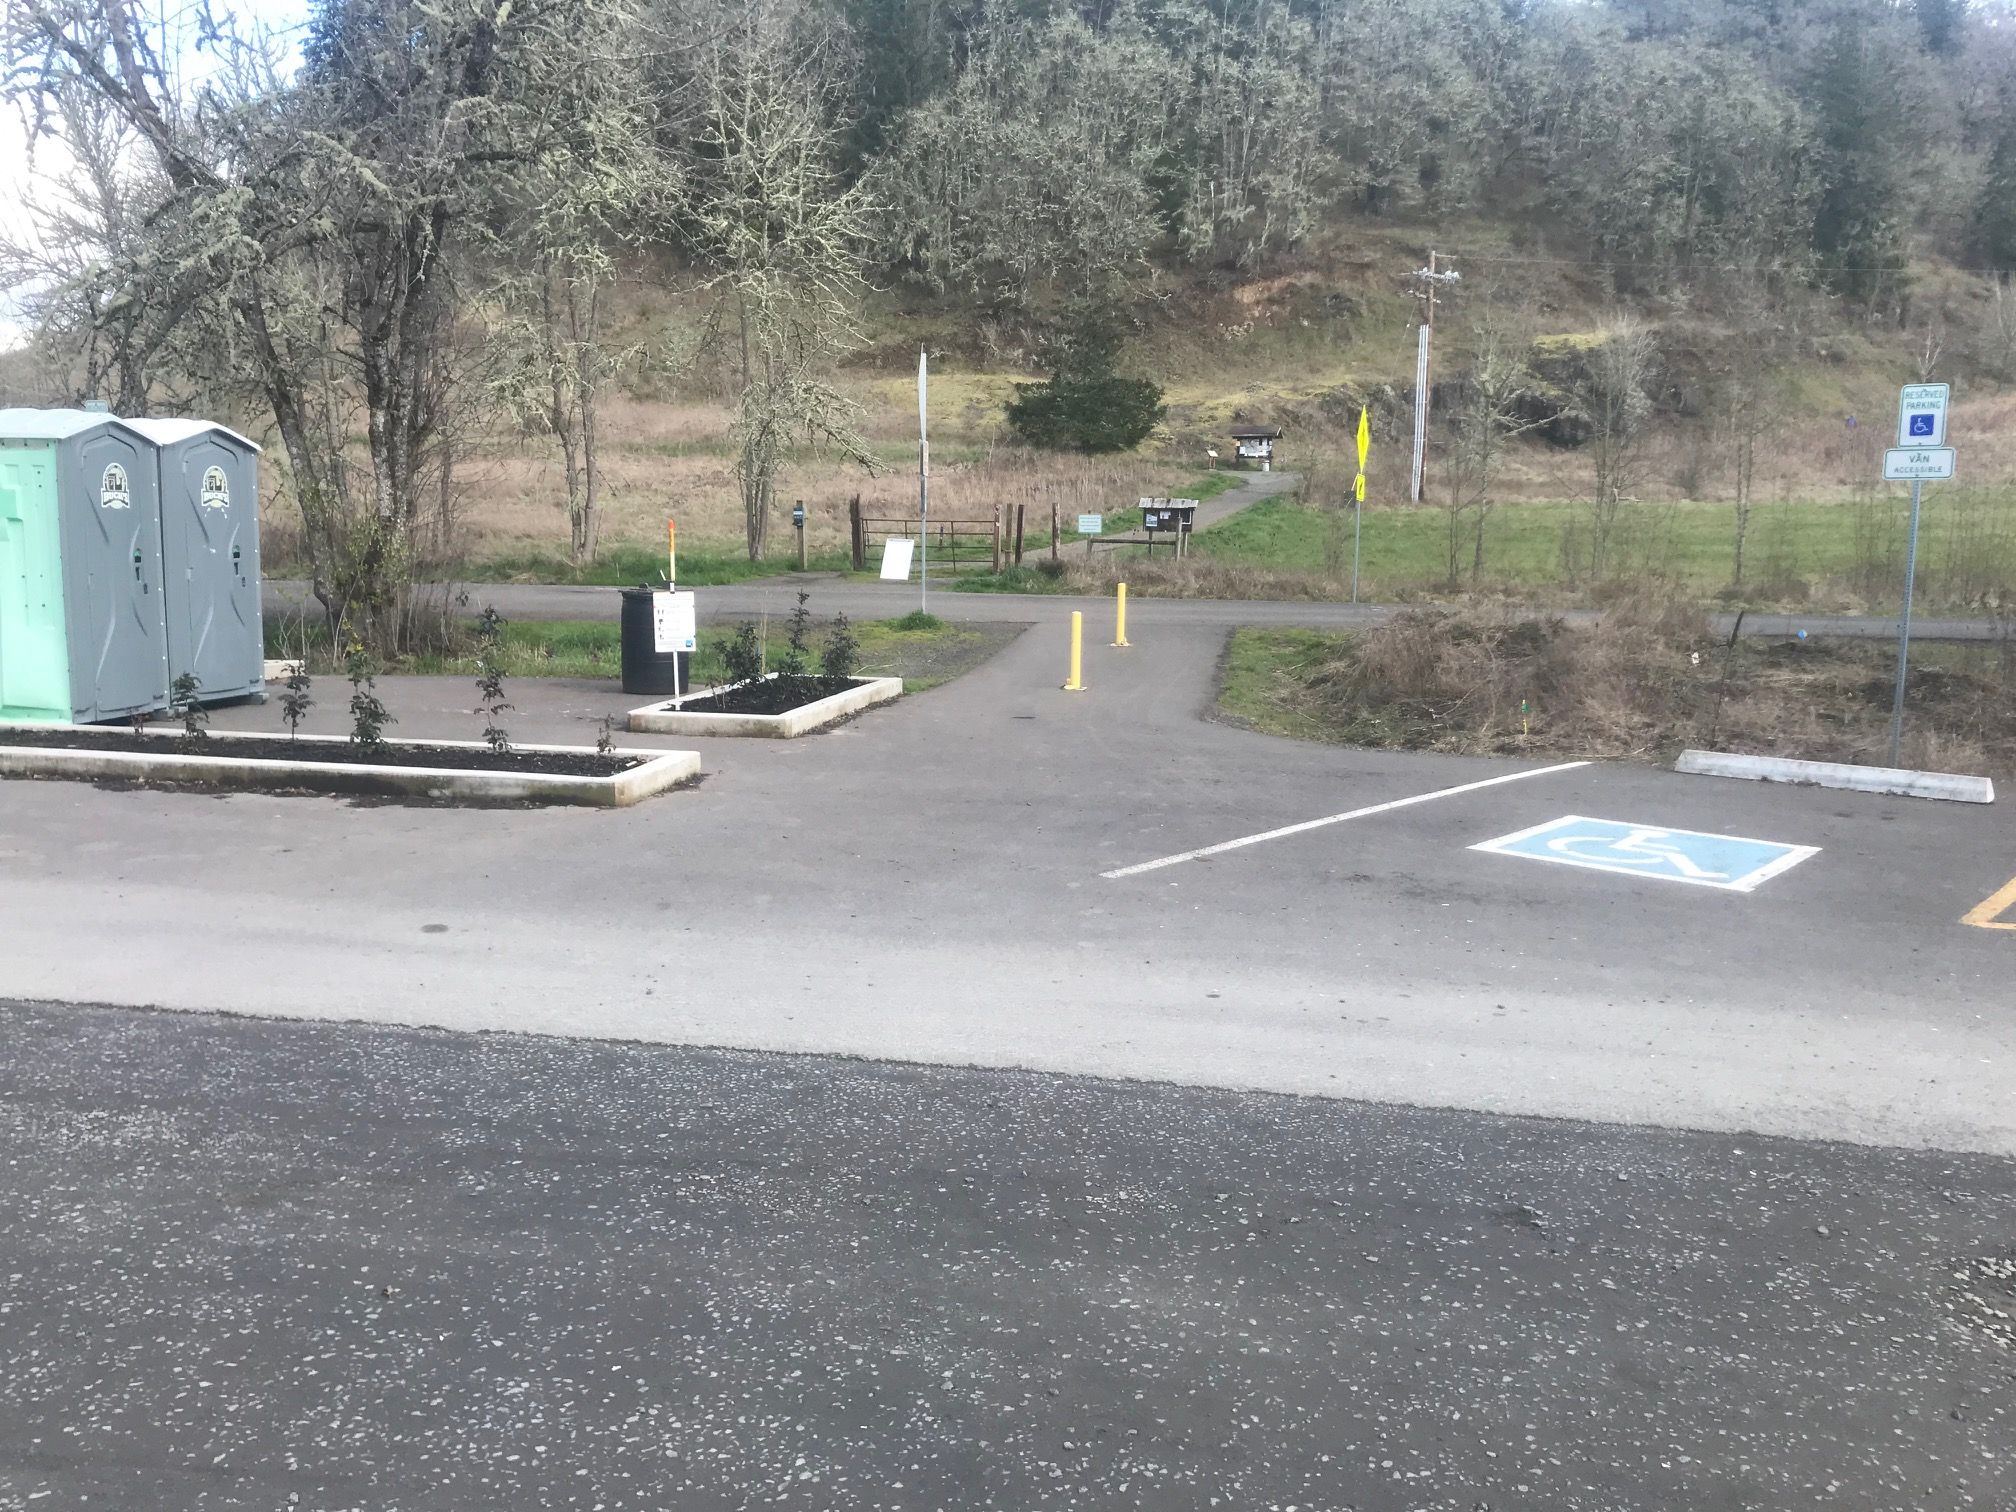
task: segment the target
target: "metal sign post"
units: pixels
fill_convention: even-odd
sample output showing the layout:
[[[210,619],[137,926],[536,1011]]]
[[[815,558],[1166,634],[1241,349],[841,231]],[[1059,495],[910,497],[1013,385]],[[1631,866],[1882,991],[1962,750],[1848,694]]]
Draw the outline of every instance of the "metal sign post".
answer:
[[[1921,524],[1923,483],[1928,479],[1947,480],[1955,475],[1955,452],[1944,445],[1950,387],[1945,384],[1906,384],[1900,391],[1898,447],[1885,452],[1883,475],[1886,480],[1910,480],[1911,505],[1893,706],[1889,737],[1889,764],[1894,768],[1900,764],[1903,716],[1907,685],[1916,559]]]
[[[1361,406],[1361,414],[1356,437],[1357,471],[1354,483],[1354,534],[1351,603],[1356,604],[1359,599],[1360,567],[1362,543],[1362,518],[1366,487],[1365,469],[1369,452],[1369,407]]]
[[[920,611],[928,614],[928,494],[927,359],[925,351],[920,348],[917,385],[920,450],[919,462],[920,468]]]

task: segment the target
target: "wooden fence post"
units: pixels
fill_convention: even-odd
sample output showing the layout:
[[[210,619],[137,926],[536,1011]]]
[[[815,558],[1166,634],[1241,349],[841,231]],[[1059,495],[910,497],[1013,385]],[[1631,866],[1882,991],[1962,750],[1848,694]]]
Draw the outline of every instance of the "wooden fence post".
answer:
[[[1060,516],[1058,500],[1053,495],[1051,503],[1050,542],[1050,555],[1053,563],[1061,562],[1060,553]]]
[[[1023,554],[1023,539],[1026,505],[1017,503],[1015,515],[1015,529],[1013,549],[1013,563],[1018,567],[1022,564]]]
[[[1004,522],[1002,505],[998,502],[993,507],[992,534],[992,572],[998,576],[1002,568]]]
[[[849,508],[852,565],[855,571],[865,570],[865,547],[860,496],[856,494],[850,501]]]

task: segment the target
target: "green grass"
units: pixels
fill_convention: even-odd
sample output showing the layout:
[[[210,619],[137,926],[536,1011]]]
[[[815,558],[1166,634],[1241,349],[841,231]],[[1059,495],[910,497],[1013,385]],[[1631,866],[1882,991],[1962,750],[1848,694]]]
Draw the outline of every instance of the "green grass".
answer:
[[[978,573],[962,574],[952,585],[955,591],[966,592],[1019,594],[1066,594],[1080,591],[1062,576],[1045,573],[1038,567],[1025,562],[1024,566],[1009,566],[999,573]]]
[[[903,676],[908,692],[924,691],[970,669],[995,639],[989,632],[958,626],[915,612],[899,619],[854,624],[859,650],[858,674]],[[501,662],[505,677],[613,679],[620,675],[620,627],[613,621],[513,621],[505,626]],[[414,655],[382,669],[387,673],[475,678],[478,669],[473,649],[449,654]],[[723,675],[721,649],[734,634],[734,626],[701,626],[692,670],[696,685],[719,681]],[[308,633],[311,672],[319,679],[341,678],[328,652],[326,632],[312,626]],[[280,627],[269,625],[267,654],[275,659],[299,654],[300,626],[283,640]],[[783,618],[773,616],[768,625],[768,647],[773,663],[787,631]],[[825,639],[827,622],[814,621],[811,639],[814,662]]]
[[[1297,709],[1293,697],[1312,670],[1337,656],[1348,638],[1340,633],[1288,628],[1274,629],[1243,628],[1235,631],[1227,646],[1221,672],[1221,688],[1217,706],[1220,713],[1235,722],[1263,732],[1314,740],[1323,740],[1331,734],[1325,722]]]
[[[1746,581],[1752,601],[1806,602],[1815,588],[1827,585],[1881,608],[1895,598],[1901,579],[1907,503],[1884,495],[1855,503],[1767,502],[1756,506],[1746,553]],[[1954,489],[1928,493],[1920,546],[1920,589],[1932,604],[1964,605],[1990,587],[2016,579],[2016,492]],[[1705,596],[1727,589],[1733,570],[1733,510],[1726,502],[1664,502],[1624,505],[1613,541],[1608,577],[1658,577]],[[1483,586],[1524,590],[1560,588],[1577,577],[1569,564],[1587,541],[1587,507],[1569,502],[1519,502],[1500,505],[1488,518]],[[1324,573],[1330,516],[1288,498],[1261,502],[1193,538],[1194,553],[1229,562],[1306,575]],[[1369,508],[1364,515],[1362,573],[1374,596],[1409,597],[1447,586],[1447,520],[1439,509]],[[1461,554],[1466,586],[1470,555]]]
[[[667,562],[663,549],[621,545],[603,548],[594,562],[578,568],[559,553],[527,552],[469,562],[460,569],[459,579],[472,582],[525,582],[609,586],[663,583]],[[744,552],[709,547],[679,552],[678,566],[680,587],[719,586],[795,571],[795,551],[774,556],[763,562],[750,562]],[[807,570],[826,572],[844,571],[851,565],[844,550],[811,554]]]

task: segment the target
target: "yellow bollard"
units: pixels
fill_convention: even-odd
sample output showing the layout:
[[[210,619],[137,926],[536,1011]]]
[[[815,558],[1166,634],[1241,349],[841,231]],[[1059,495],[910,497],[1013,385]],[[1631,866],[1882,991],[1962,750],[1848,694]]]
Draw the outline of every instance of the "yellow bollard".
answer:
[[[1083,611],[1073,611],[1071,621],[1070,669],[1068,681],[1063,685],[1064,691],[1085,691],[1082,676],[1082,647]]]
[[[1123,581],[1117,585],[1116,598],[1116,637],[1112,645],[1121,648],[1129,647],[1130,643],[1126,636],[1127,586]]]

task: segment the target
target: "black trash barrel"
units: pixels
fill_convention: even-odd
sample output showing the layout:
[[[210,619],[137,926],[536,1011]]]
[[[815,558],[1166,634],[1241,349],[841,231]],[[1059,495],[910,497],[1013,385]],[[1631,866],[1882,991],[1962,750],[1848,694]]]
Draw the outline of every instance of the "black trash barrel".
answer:
[[[666,695],[691,692],[691,652],[658,652],[655,648],[653,590],[642,586],[622,589],[621,625],[621,685],[625,694]]]

